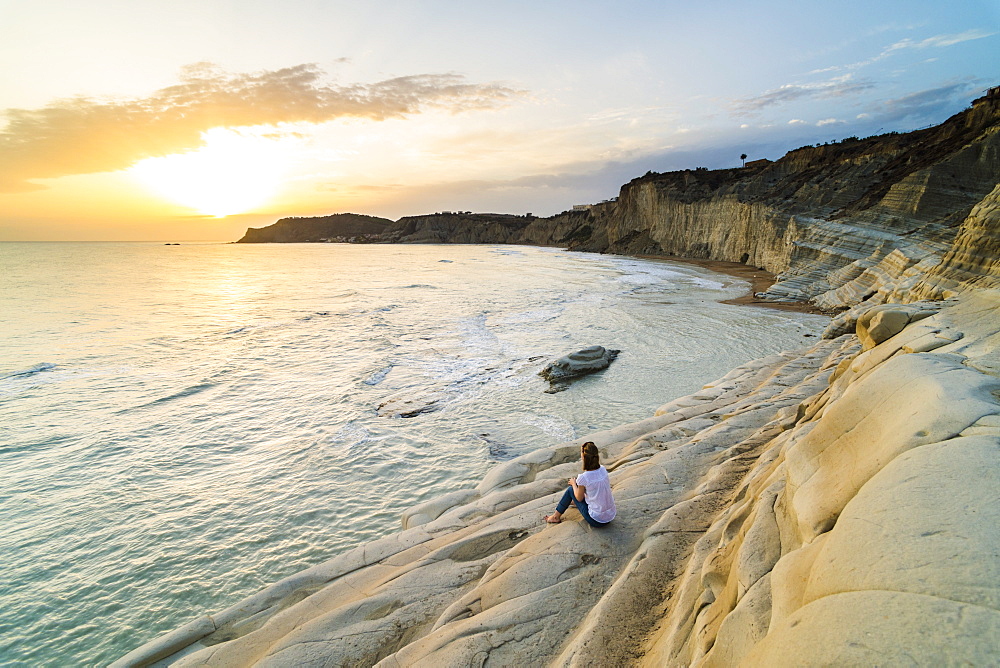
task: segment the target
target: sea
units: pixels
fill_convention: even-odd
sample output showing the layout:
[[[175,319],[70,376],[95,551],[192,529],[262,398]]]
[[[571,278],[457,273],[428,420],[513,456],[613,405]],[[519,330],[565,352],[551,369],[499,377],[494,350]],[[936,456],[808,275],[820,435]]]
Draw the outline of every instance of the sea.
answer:
[[[0,666],[101,666],[204,613],[217,612],[278,580],[399,528],[405,509],[449,491],[473,486],[499,461],[652,415],[656,408],[755,358],[808,345],[828,321],[822,316],[719,303],[748,292],[747,282],[688,264],[542,248],[495,245],[187,244],[182,243],[0,243],[0,652]],[[591,344],[622,351],[612,366],[553,394],[538,373],[547,362]],[[422,407],[410,418],[397,406]]]

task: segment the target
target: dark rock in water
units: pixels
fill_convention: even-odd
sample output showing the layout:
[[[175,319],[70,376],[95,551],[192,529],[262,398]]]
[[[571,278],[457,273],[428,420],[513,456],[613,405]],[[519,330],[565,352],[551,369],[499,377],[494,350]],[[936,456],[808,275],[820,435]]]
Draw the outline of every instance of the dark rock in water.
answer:
[[[502,461],[512,459],[515,455],[511,453],[510,447],[506,444],[494,439],[490,437],[490,434],[480,434],[479,437],[487,444],[490,459]]]
[[[438,396],[430,397],[400,398],[391,398],[378,405],[377,412],[378,417],[389,417],[412,418],[424,413],[433,412],[441,408],[442,397]]]
[[[585,375],[605,369],[614,361],[620,352],[619,350],[610,350],[600,346],[591,346],[565,356],[549,364],[538,374],[550,382],[550,389],[546,392],[553,393],[566,389],[570,381]]]

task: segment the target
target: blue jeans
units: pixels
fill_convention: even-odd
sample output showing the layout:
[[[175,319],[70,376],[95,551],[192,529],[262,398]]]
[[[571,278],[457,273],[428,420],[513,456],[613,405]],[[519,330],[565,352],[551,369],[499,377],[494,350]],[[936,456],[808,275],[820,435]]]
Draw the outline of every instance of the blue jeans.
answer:
[[[568,486],[560,502],[557,504],[556,511],[562,514],[567,510],[571,503],[575,504],[585,521],[593,527],[603,527],[608,523],[603,523],[593,519],[590,515],[586,501],[577,500],[572,486]]]

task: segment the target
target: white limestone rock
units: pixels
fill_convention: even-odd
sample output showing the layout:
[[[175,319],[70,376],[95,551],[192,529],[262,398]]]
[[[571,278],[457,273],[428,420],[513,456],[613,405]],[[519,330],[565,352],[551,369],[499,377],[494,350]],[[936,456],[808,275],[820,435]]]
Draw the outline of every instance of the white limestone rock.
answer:
[[[901,591],[937,597],[1000,611],[1000,560],[989,557],[1000,554],[1000,532],[982,529],[1000,526],[1000,502],[996,497],[996,486],[1000,476],[1000,436],[971,436],[951,439],[911,450],[893,460],[866,484],[850,502],[813,563],[803,597],[804,604],[841,592],[873,590]]]
[[[896,335],[910,323],[935,315],[943,305],[939,302],[919,302],[908,304],[886,304],[870,308],[857,318],[857,334],[865,350],[869,349]]]
[[[765,637],[743,660],[740,665],[753,666],[951,666],[956,665],[983,666],[996,664],[995,638],[1000,637],[1000,611],[935,597],[890,591],[841,592],[818,600],[798,610],[777,626],[772,626]]]
[[[897,456],[910,449],[950,438],[985,415],[996,412],[997,404],[993,392],[1000,391],[1000,379],[979,373],[964,366],[959,356],[924,353],[893,357],[851,385],[825,413],[814,429],[789,447],[786,453],[789,496],[801,537],[807,541],[831,528],[845,505],[869,479]],[[937,407],[947,401],[947,412]]]
[[[451,492],[417,505],[404,512],[401,517],[402,529],[407,529],[425,524],[435,519],[451,508],[469,503],[477,499],[479,495],[475,489],[465,489]]]

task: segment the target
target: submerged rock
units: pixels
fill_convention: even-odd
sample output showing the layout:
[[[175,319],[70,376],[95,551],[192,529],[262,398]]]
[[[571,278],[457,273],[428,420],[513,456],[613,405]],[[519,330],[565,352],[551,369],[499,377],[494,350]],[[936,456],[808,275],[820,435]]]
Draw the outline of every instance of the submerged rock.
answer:
[[[381,403],[377,409],[377,416],[382,417],[412,418],[422,414],[440,410],[443,397],[438,395],[418,397],[399,397],[391,398]]]
[[[580,377],[607,368],[616,358],[621,350],[610,350],[596,344],[565,356],[548,364],[539,374],[542,377],[550,382],[550,389],[546,392],[553,393],[566,389],[570,381]]]

